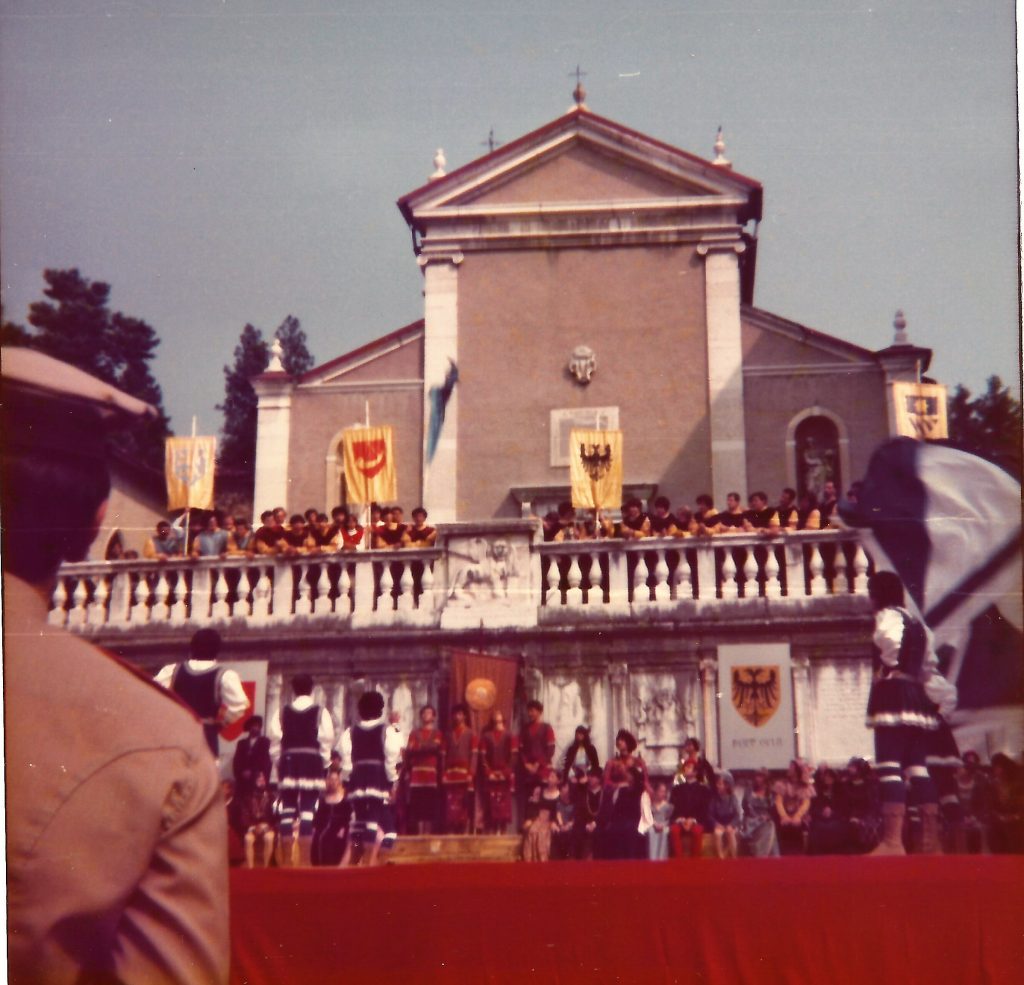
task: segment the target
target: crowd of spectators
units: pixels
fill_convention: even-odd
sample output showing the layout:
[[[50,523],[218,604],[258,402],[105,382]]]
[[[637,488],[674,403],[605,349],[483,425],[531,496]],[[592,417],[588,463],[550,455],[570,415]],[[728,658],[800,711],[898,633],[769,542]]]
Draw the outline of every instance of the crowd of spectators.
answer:
[[[751,492],[745,509],[739,492],[728,492],[725,510],[718,510],[709,494],[701,494],[695,499],[696,506],[679,505],[674,508],[668,496],[660,495],[652,500],[650,513],[645,512],[642,500],[630,498],[622,506],[620,519],[616,522],[602,511],[577,511],[570,502],[564,502],[542,518],[544,541],[549,542],[575,541],[614,538],[633,540],[653,537],[678,538],[734,533],[753,533],[768,535],[789,531],[826,529],[831,526],[838,501],[838,491],[834,482],[826,481],[820,498],[811,490],[798,495],[792,487],[783,489],[776,504],[770,504],[768,495],[762,491]],[[859,484],[855,482],[846,495],[850,501],[856,502]]]
[[[186,556],[194,558],[243,556],[250,558],[261,556],[291,557],[324,555],[369,548],[377,550],[432,547],[436,541],[437,529],[427,524],[428,513],[422,506],[412,510],[411,522],[405,522],[402,507],[372,504],[368,526],[364,527],[356,514],[341,507],[335,507],[330,517],[314,508],[289,516],[283,507],[261,513],[259,528],[254,529],[246,517],[232,515],[221,510],[194,511],[195,521],[189,528],[187,551],[185,546],[186,532],[184,514],[173,522],[161,519],[144,547],[143,558],[160,561]]]
[[[735,777],[727,770],[716,770],[702,754],[698,739],[688,738],[673,776],[650,774],[633,735],[623,728],[616,736],[615,754],[602,765],[585,725],[577,728],[573,743],[556,762],[554,732],[542,717],[542,705],[532,701],[520,732],[511,733],[499,712],[479,736],[469,724],[466,706],[454,707],[447,730],[438,727],[433,706],[422,708],[419,727],[403,738],[400,764],[391,799],[399,834],[507,834],[516,817],[521,840],[521,857],[526,861],[605,859],[680,859],[705,857],[865,854],[877,845],[881,831],[881,805],[876,774],[868,762],[856,757],[840,770],[822,763],[815,771],[797,758],[780,774],[763,768]],[[939,780],[943,795],[943,850],[947,853],[1024,853],[1024,770],[1002,752],[985,768],[976,752],[969,752]],[[237,790],[229,813],[239,846],[236,859],[252,864],[260,846],[270,859],[276,811],[266,783],[271,764],[265,747],[253,773],[251,741],[235,759]],[[345,853],[349,816],[344,778],[337,757],[333,758],[314,811],[312,864],[337,865]],[[904,834],[907,851],[921,851],[920,819],[910,810]]]

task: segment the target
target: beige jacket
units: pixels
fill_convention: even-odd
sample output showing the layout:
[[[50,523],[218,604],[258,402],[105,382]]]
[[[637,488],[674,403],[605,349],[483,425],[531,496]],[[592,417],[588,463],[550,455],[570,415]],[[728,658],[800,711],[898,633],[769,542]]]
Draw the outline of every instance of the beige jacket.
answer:
[[[6,573],[3,580],[9,976],[11,982],[73,983],[83,972],[131,983],[226,983],[229,955],[226,813],[213,761],[197,721],[177,700],[85,641],[46,624],[47,601],[32,587]]]

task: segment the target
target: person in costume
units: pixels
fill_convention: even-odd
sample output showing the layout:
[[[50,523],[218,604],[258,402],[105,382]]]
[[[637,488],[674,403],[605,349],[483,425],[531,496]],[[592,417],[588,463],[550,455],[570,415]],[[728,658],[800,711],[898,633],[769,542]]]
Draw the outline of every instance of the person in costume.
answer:
[[[446,833],[466,834],[473,820],[473,806],[478,757],[478,741],[475,732],[467,723],[469,712],[467,705],[459,703],[452,708],[452,727],[446,735],[444,745],[444,768],[442,776],[442,789],[444,794],[445,828]]]
[[[394,842],[396,835],[389,823],[394,819],[390,803],[398,780],[397,768],[402,751],[402,734],[390,726],[384,711],[385,699],[379,692],[369,691],[360,696],[357,706],[359,721],[343,733],[340,747],[343,774],[346,778],[346,796],[352,806],[352,817],[349,828],[349,842],[353,849],[359,849],[361,864],[373,866],[377,862],[380,850],[385,841]]]
[[[938,843],[938,806],[935,786],[926,765],[931,736],[940,727],[938,708],[926,693],[922,678],[926,663],[928,640],[924,625],[905,608],[903,583],[895,573],[881,570],[869,578],[868,591],[875,614],[873,642],[875,647],[874,676],[867,707],[867,725],[874,730],[876,767],[880,783],[882,806],[882,839],[871,855],[905,855],[902,834],[908,800],[920,809],[923,851],[931,851]]]
[[[221,728],[238,720],[251,707],[236,671],[218,666],[217,659],[221,646],[221,637],[215,630],[206,628],[196,631],[189,643],[190,658],[184,662],[165,665],[156,676],[156,682],[172,691],[193,710],[202,723],[208,745],[215,758],[219,756],[219,733]]]
[[[512,812],[512,797],[515,791],[515,768],[518,751],[518,738],[506,728],[503,712],[495,711],[490,723],[481,735],[480,750],[486,797],[486,813],[489,830],[493,833],[504,834],[511,820]]]
[[[408,801],[406,818],[416,834],[433,833],[439,817],[439,788],[443,737],[436,725],[436,710],[432,705],[425,705],[420,711],[420,726],[411,733],[406,747],[403,768],[407,776]]]
[[[543,704],[536,700],[530,700],[527,704],[527,721],[522,728],[520,736],[520,761],[522,773],[522,795],[528,800],[541,784],[541,773],[552,765],[556,744],[555,734],[552,726],[542,720]]]
[[[256,775],[261,772],[269,779],[272,769],[270,738],[262,734],[263,718],[257,715],[247,719],[244,724],[245,734],[236,743],[232,766],[236,787],[236,794],[240,796],[247,792],[253,785]]]
[[[314,683],[310,674],[298,674],[292,680],[293,700],[281,709],[279,720],[278,796],[277,809],[283,858],[292,865],[299,865],[302,839],[311,836],[315,806],[324,786],[324,778],[335,736],[333,721],[327,709],[315,703],[312,696]]]
[[[12,982],[196,982],[223,985],[229,976],[227,829],[225,799],[204,734],[194,715],[162,687],[107,652],[55,625],[62,610],[49,613],[61,563],[84,560],[102,522],[111,487],[105,443],[108,423],[117,428],[158,415],[154,408],[71,366],[26,347],[0,352],[0,449],[3,585],[3,646],[7,896],[7,975]]]

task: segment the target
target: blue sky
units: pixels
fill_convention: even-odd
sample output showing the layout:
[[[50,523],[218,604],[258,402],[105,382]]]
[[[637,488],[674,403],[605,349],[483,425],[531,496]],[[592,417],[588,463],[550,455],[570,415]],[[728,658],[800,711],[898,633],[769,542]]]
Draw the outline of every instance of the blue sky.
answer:
[[[573,68],[582,65],[591,110],[705,157],[721,124],[735,168],[765,184],[755,303],[770,311],[873,349],[891,343],[893,312],[905,309],[911,341],[935,349],[931,375],[978,391],[992,373],[1019,388],[1017,125],[1014,4],[1005,0],[906,0],[862,3],[681,0],[674,2],[352,2],[196,0],[0,0],[0,272],[5,316],[23,323],[29,302],[41,298],[43,268],[72,266],[112,285],[112,307],[148,321],[163,339],[155,368],[175,430],[185,434],[195,413],[203,433],[219,429],[224,367],[246,321],[270,333],[289,312],[300,319],[319,363],[423,315],[420,276],[395,200],[426,180],[436,146],[444,147],[450,170],[485,152],[488,132],[505,142],[546,123],[570,107]]]

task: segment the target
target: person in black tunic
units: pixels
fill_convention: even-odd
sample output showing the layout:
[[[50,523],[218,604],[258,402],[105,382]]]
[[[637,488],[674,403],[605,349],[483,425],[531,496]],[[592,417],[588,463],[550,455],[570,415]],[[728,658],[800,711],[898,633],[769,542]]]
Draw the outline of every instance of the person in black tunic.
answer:
[[[314,813],[311,849],[311,861],[314,866],[336,866],[341,864],[347,848],[347,833],[351,816],[351,805],[347,802],[341,780],[341,768],[331,765],[326,774],[326,789],[319,799]]]
[[[875,731],[875,756],[881,791],[883,829],[881,842],[871,854],[900,855],[905,854],[902,832],[908,798],[920,809],[929,842],[937,842],[938,806],[935,786],[925,764],[931,736],[941,725],[937,707],[926,694],[922,680],[928,648],[926,630],[920,621],[904,608],[904,589],[899,577],[891,571],[881,571],[871,575],[867,589],[875,612],[875,673],[867,708],[867,725]],[[905,779],[909,776],[909,798]]]
[[[394,842],[394,814],[391,804],[398,777],[397,766],[402,747],[402,734],[391,727],[384,712],[384,696],[377,692],[369,690],[360,697],[357,707],[360,721],[343,734],[341,745],[342,769],[347,776],[346,791],[352,806],[352,817],[348,836],[354,848],[360,848],[363,865],[376,864],[381,845],[386,840]]]

